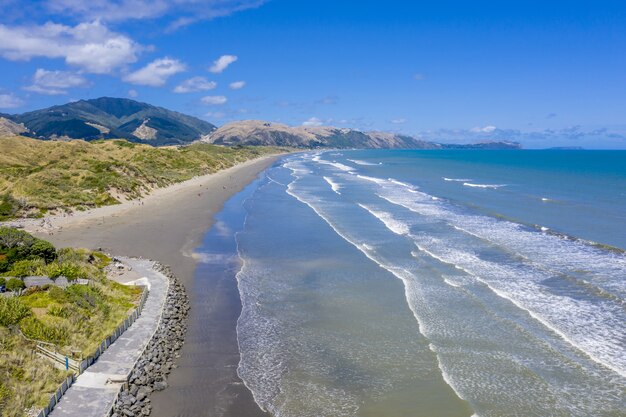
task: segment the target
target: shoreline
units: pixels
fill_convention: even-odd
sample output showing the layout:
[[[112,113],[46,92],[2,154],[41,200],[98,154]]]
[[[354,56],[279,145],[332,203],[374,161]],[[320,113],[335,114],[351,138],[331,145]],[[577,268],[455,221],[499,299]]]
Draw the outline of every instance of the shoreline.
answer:
[[[4,223],[22,225],[24,229],[60,247],[73,247],[98,248],[114,255],[152,259],[169,266],[172,272],[184,286],[191,301],[188,332],[175,367],[168,378],[168,389],[154,394],[152,401],[152,416],[171,417],[184,414],[174,406],[181,392],[190,404],[184,404],[188,415],[217,415],[233,417],[252,417],[267,416],[254,401],[251,393],[237,376],[236,365],[239,360],[238,345],[232,346],[232,335],[236,336],[236,328],[230,328],[232,322],[223,317],[236,318],[240,315],[238,293],[234,282],[235,293],[228,294],[226,303],[213,303],[212,293],[197,294],[194,274],[201,259],[193,252],[201,243],[203,237],[213,224],[215,215],[221,211],[226,201],[243,189],[283,155],[272,155],[245,162],[221,171],[157,190],[143,199],[141,204],[136,200],[79,213],[73,216],[51,216],[46,218]],[[195,314],[208,306],[213,307],[215,320],[208,323],[193,320]],[[217,392],[210,396],[208,390],[214,380],[226,382],[231,392]],[[208,338],[213,343],[192,343],[189,336],[195,332],[204,333],[204,341]],[[218,289],[224,283],[218,279],[214,288]],[[209,374],[198,374],[198,367]]]

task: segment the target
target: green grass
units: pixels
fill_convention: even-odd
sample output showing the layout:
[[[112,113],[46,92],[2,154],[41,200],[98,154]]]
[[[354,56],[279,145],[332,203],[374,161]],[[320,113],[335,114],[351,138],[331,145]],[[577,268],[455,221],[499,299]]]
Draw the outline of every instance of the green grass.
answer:
[[[268,147],[241,147],[231,148],[205,144],[196,144],[181,148],[167,147],[157,148],[146,145],[132,143],[122,140],[56,142],[42,141],[21,137],[0,137],[0,221],[16,217],[39,217],[45,213],[66,210],[77,210],[108,205],[117,204],[120,196],[122,200],[141,197],[156,188],[187,180],[200,175],[209,174],[259,156],[283,152],[287,149]]]
[[[63,275],[70,279],[85,278],[90,280],[90,285],[71,285],[65,289],[54,286],[26,289],[19,297],[0,297],[0,417],[16,417],[25,415],[25,410],[46,405],[51,395],[67,375],[55,370],[51,363],[33,354],[35,344],[31,340],[55,344],[58,352],[77,359],[93,355],[100,343],[116,329],[136,306],[141,296],[141,287],[125,286],[107,279],[105,267],[112,261],[105,254],[81,249],[64,248],[57,250],[50,243],[36,238],[23,231],[0,227],[0,253],[4,258],[7,276],[19,276],[31,274],[44,275],[52,277]]]

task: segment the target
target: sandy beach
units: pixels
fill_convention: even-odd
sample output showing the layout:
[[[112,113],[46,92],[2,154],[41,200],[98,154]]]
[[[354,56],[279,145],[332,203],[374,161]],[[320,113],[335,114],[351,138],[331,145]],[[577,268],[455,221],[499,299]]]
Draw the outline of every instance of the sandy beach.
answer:
[[[198,264],[193,252],[212,223],[214,215],[220,211],[225,201],[241,190],[280,157],[270,156],[250,161],[219,172],[160,189],[139,201],[130,201],[119,205],[101,208],[69,216],[59,216],[20,223],[24,228],[60,246],[98,248],[115,255],[151,258],[168,265],[186,287],[192,303],[187,340],[177,364],[168,381],[169,388],[152,396],[154,417],[182,416],[264,416],[235,372],[239,358],[235,326],[241,308],[235,281],[223,282],[217,279],[214,285],[216,292],[212,294],[194,294],[194,272]],[[206,323],[207,315],[216,318],[215,322]],[[201,314],[201,318],[193,318],[196,311]],[[212,302],[205,302],[209,296]]]

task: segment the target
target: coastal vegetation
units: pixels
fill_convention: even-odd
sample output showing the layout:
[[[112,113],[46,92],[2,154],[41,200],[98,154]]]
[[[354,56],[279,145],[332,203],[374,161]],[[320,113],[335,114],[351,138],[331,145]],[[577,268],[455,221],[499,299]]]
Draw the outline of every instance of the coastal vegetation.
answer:
[[[36,354],[36,345],[44,346],[61,354],[76,359],[92,355],[104,338],[111,334],[135,307],[141,296],[141,288],[132,286],[125,286],[107,279],[107,268],[111,261],[105,254],[81,249],[62,248],[58,250],[48,242],[34,237],[21,230],[0,227],[0,272],[8,290],[14,292],[0,294],[0,417],[16,417],[24,415],[30,409],[38,409],[47,404],[51,395],[67,375],[65,371],[56,369],[53,363]],[[24,280],[26,276],[39,276],[49,278],[55,283],[25,288]]]
[[[105,140],[89,142],[78,140],[68,142],[44,141],[23,137],[0,137],[0,221],[18,217],[39,217],[50,212],[80,210],[119,203],[127,199],[139,198],[154,189],[190,179],[194,177],[211,173],[260,156],[279,152],[284,149],[272,147],[225,147],[200,143],[182,147],[156,147],[119,140]]]

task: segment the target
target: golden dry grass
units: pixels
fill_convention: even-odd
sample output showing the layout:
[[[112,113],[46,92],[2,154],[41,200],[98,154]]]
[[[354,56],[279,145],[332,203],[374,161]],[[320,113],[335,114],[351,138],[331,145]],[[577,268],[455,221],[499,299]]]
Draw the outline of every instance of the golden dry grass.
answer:
[[[206,144],[196,144],[181,148],[168,147],[160,148],[118,140],[87,142],[76,140],[68,142],[43,141],[22,137],[1,137],[0,142],[0,195],[12,197],[12,204],[18,206],[12,216],[37,215],[51,210],[68,209],[81,209],[119,203],[116,198],[138,198],[156,187],[161,187],[220,170],[262,155],[281,152],[285,149],[265,147],[245,147],[229,148]]]

